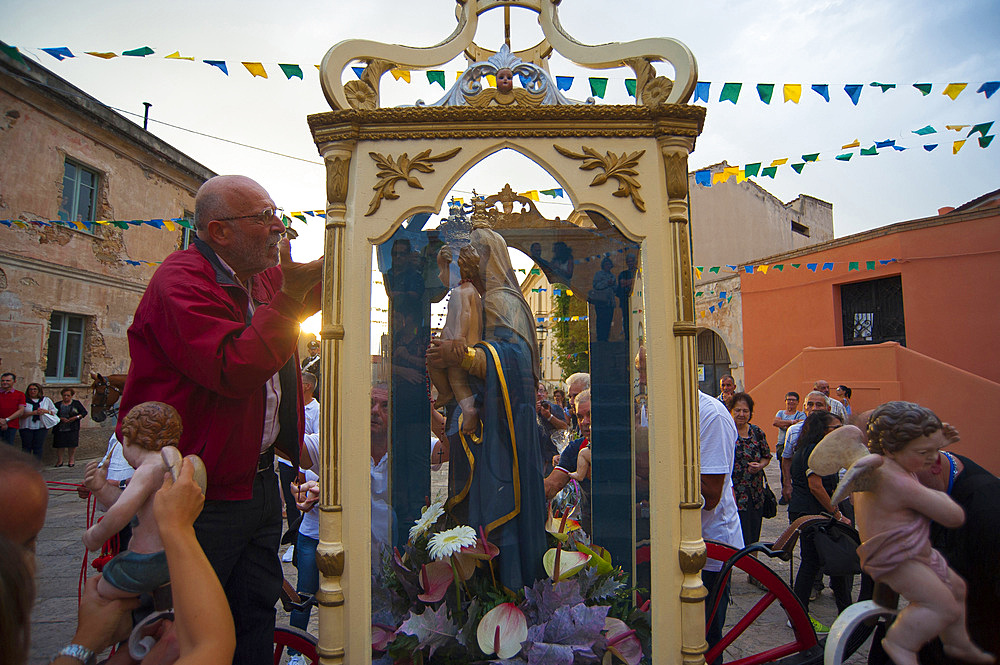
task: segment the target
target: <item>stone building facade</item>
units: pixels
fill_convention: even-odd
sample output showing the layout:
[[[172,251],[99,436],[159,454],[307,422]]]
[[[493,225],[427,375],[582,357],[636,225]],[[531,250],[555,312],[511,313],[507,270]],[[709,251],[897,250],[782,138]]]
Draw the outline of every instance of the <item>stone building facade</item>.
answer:
[[[146,220],[193,216],[195,192],[213,172],[118,114],[35,62],[14,60],[5,53],[0,55],[0,220],[7,220],[0,227],[0,368],[17,374],[17,387],[23,390],[30,381],[43,384],[46,394],[58,402],[60,388],[69,385],[86,404],[90,372],[127,373],[129,363],[126,330],[155,265],[131,265],[125,261],[161,261],[172,251],[186,245],[189,233],[179,226],[172,230],[145,225],[120,228],[110,224],[82,223],[76,227],[40,223],[49,221]],[[87,418],[84,427],[95,425]]]

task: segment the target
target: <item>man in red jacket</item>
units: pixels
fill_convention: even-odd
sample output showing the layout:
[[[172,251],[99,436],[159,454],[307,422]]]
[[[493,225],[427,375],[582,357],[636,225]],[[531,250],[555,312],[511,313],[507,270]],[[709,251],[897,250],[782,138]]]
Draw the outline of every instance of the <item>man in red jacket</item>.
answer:
[[[242,176],[217,176],[204,183],[195,198],[197,237],[190,248],[171,254],[153,275],[128,331],[131,364],[121,404],[121,418],[135,405],[154,399],[172,405],[182,416],[183,430],[178,446],[184,454],[198,454],[205,462],[208,478],[205,507],[195,524],[198,539],[226,592],[234,618],[237,641],[234,663],[270,663],[275,609],[283,575],[277,555],[282,523],[278,482],[273,468],[276,449],[296,466],[303,432],[303,408],[296,347],[300,322],[318,309],[323,259],[305,264],[293,264],[280,213],[268,193],[257,182]]]

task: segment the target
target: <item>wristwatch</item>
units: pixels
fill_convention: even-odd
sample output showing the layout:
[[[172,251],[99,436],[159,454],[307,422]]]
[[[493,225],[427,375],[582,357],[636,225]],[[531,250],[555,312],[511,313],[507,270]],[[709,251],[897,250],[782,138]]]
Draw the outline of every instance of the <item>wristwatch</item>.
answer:
[[[79,644],[70,644],[62,649],[53,660],[62,656],[68,656],[76,659],[85,665],[92,665],[95,661],[95,652]]]

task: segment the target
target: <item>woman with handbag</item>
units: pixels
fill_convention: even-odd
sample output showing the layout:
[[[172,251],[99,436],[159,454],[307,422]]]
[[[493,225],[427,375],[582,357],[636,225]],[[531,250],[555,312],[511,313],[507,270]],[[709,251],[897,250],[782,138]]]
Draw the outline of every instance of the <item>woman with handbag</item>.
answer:
[[[759,541],[766,497],[765,492],[771,492],[767,489],[764,470],[773,458],[764,432],[758,427],[750,422],[753,415],[754,401],[750,395],[744,392],[738,392],[732,397],[728,406],[735,422],[739,437],[736,444],[732,481],[745,547]]]
[[[20,434],[23,451],[33,455],[40,460],[43,452],[44,442],[50,428],[59,422],[55,414],[56,409],[51,399],[45,396],[41,385],[37,383],[29,383],[26,389],[26,403],[23,415],[20,420]]]
[[[810,471],[808,467],[809,456],[822,438],[828,433],[842,426],[841,418],[830,412],[821,410],[811,413],[804,422],[798,439],[790,470],[792,489],[788,507],[789,523],[805,515],[830,514],[837,520],[850,526],[851,521],[832,505],[830,492],[824,485],[824,478]],[[800,536],[800,565],[795,577],[793,591],[807,612],[814,581],[821,568],[820,557],[816,546],[814,530],[804,529]],[[830,584],[839,614],[852,603],[851,592],[854,578],[850,575],[830,575]],[[830,629],[810,615],[810,621],[818,634],[828,633]],[[836,474],[832,474],[831,482],[836,485]]]

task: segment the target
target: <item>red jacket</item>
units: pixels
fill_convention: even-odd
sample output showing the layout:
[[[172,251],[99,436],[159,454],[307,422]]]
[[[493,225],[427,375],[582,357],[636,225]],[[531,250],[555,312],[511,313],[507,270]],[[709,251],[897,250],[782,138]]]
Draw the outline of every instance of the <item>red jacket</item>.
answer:
[[[208,477],[207,500],[249,500],[263,437],[264,385],[280,369],[282,394],[276,447],[296,464],[303,434],[303,404],[296,348],[300,322],[308,313],[305,306],[281,293],[282,273],[276,266],[252,278],[252,295],[258,304],[248,324],[247,292],[223,269],[213,250],[198,239],[189,249],[172,253],[155,272],[137,308],[128,333],[131,365],[121,401],[120,418],[124,417],[133,406],[148,401],[162,401],[178,409],[184,427],[178,446],[183,454],[197,454],[204,460]]]

